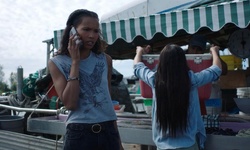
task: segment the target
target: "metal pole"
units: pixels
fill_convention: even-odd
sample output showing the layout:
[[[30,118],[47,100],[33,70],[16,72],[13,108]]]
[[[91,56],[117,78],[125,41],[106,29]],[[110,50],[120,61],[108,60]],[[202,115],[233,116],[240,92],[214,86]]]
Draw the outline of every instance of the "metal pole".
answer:
[[[48,39],[50,40],[41,41],[47,44],[47,53],[46,66],[46,74],[50,73],[49,72],[48,67],[48,62],[50,58],[50,52],[51,54],[50,45],[53,44],[53,39]]]
[[[58,110],[44,109],[29,108],[23,108],[12,106],[1,104],[0,103],[0,108],[2,108],[14,110],[20,112],[35,112],[39,113],[52,114],[59,114],[60,112],[59,108]]]
[[[20,65],[17,69],[17,95],[18,99],[22,101],[23,99],[22,91],[23,85],[23,69]]]

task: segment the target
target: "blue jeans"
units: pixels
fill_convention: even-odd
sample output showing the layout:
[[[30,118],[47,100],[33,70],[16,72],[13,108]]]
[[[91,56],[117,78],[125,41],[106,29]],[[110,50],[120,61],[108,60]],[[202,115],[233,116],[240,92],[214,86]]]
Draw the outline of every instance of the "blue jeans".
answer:
[[[104,122],[95,124],[91,124],[75,123],[69,124],[68,123],[65,137],[64,150],[119,150],[120,148],[120,139],[118,129],[114,126],[115,121],[107,121],[109,122]]]

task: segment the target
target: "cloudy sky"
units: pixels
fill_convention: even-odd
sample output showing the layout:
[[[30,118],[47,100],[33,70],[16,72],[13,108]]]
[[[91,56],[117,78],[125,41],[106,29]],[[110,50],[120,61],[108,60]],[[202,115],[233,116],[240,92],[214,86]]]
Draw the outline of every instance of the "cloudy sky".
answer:
[[[64,29],[67,18],[71,12],[76,9],[83,8],[97,12],[100,18],[104,15],[124,6],[131,4],[133,0],[0,0],[0,36],[1,34],[0,43],[0,64],[3,65],[3,70],[5,74],[5,80],[7,83],[11,72],[17,72],[17,67],[22,67],[24,72],[24,77],[28,77],[28,75],[46,67],[46,59],[47,45],[41,41],[53,38],[53,30]],[[129,66],[129,69],[125,70],[118,70],[122,73],[129,73],[126,75],[132,75],[132,61],[117,61],[113,64],[115,68],[127,68],[125,67],[118,67],[125,64]]]

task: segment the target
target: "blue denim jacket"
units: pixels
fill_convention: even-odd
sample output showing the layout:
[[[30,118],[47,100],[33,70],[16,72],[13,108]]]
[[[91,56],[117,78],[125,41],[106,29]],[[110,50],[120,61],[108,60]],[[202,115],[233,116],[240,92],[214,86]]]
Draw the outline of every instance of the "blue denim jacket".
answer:
[[[195,144],[196,140],[196,136],[198,136],[198,143],[201,148],[204,148],[204,144],[206,139],[205,127],[202,119],[200,111],[200,107],[198,95],[198,87],[199,87],[208,83],[214,81],[218,79],[221,73],[221,69],[217,66],[212,66],[200,72],[195,73],[190,70],[189,72],[189,76],[191,80],[191,88],[190,95],[189,100],[190,98],[190,103],[188,115],[188,126],[186,131],[182,136],[176,137],[172,137],[168,136],[168,131],[166,131],[166,136],[163,137],[159,125],[156,121],[156,106],[155,87],[154,89],[155,84],[154,79],[155,81],[155,72],[151,70],[141,62],[134,65],[134,73],[138,78],[142,80],[149,85],[152,89],[153,96],[152,115],[152,126],[153,140],[157,147],[161,149],[167,149],[186,148],[191,146]]]

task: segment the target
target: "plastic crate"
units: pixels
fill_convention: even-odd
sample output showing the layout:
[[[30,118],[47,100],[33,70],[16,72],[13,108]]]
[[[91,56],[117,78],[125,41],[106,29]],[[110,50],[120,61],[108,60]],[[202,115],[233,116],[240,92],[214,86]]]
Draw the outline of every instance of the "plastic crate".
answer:
[[[146,98],[147,99],[143,99],[144,105],[147,106],[152,106],[152,99]]]

